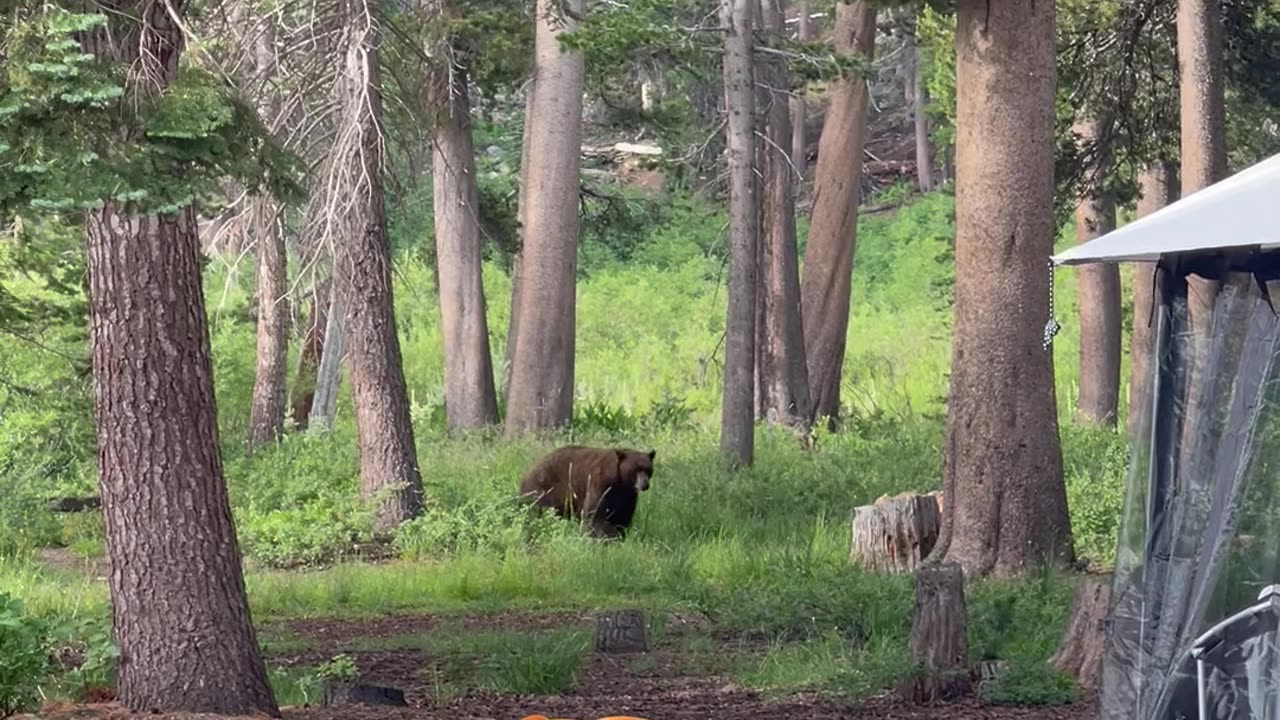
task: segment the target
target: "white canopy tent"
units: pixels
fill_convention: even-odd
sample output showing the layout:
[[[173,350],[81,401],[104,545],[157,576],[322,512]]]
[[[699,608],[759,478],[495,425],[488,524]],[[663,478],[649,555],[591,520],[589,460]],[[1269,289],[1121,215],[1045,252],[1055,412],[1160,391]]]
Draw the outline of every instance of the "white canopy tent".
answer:
[[[1074,265],[1098,262],[1155,261],[1164,255],[1242,248],[1269,249],[1280,247],[1280,155],[1276,155],[1231,177],[1092,241],[1076,246],[1053,257],[1052,261],[1059,265]]]
[[[1280,154],[1104,236],[1053,256],[1054,265],[1142,261],[1154,263],[1158,297],[1152,319],[1157,344],[1145,407],[1139,407],[1125,499],[1121,517],[1105,643],[1100,710],[1104,720],[1210,719],[1249,720],[1280,718],[1280,602],[1275,601],[1280,575],[1280,319],[1268,286],[1280,281]],[[1187,280],[1192,274],[1219,281],[1213,304],[1195,325],[1191,324]]]

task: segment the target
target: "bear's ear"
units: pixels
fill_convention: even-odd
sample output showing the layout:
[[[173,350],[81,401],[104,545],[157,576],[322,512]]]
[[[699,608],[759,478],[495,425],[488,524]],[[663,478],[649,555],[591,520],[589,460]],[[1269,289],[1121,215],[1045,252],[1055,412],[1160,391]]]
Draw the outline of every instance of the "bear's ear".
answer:
[[[627,454],[625,450],[619,449],[615,449],[615,452],[620,463],[625,462],[627,458]]]
[[[649,451],[648,455],[651,461],[655,459],[656,453],[656,449]]]

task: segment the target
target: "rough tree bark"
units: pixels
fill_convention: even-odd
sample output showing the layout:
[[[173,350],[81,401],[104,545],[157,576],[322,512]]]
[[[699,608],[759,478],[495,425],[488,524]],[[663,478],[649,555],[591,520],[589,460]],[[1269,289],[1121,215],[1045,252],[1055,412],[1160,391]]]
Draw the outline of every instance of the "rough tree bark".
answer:
[[[1078,397],[1076,403],[1076,417],[1086,423],[1114,426],[1117,421],[1119,398],[1121,350],[1121,306],[1119,269],[1114,263],[1089,264],[1078,270],[1078,308],[1080,332]],[[1116,225],[1116,213],[1113,199],[1097,190],[1096,184],[1109,172],[1108,151],[1104,148],[1097,148],[1096,161],[1088,171],[1085,190],[1076,207],[1075,218],[1077,243],[1083,244],[1114,230]],[[1100,136],[1098,120],[1090,119],[1078,124],[1075,130],[1086,144],[1095,144]]]
[[[1133,329],[1131,339],[1131,372],[1129,386],[1127,428],[1130,438],[1137,430],[1137,423],[1151,399],[1152,366],[1155,350],[1155,319],[1153,310],[1158,294],[1154,263],[1145,262],[1133,264]],[[1175,168],[1170,163],[1158,162],[1146,167],[1140,177],[1140,197],[1137,204],[1137,217],[1144,217],[1168,205],[1176,199]]]
[[[538,0],[535,33],[535,60],[537,88],[533,98],[525,149],[529,163],[524,193],[527,209],[521,211],[524,223],[518,303],[519,312],[511,349],[512,366],[505,422],[507,436],[564,426],[571,420],[573,400],[576,290],[576,251],[579,231],[578,206],[580,171],[584,61],[581,53],[562,51],[558,41],[560,34],[576,28],[585,8],[581,0]]]
[[[324,280],[316,285],[312,292],[311,306],[298,359],[293,390],[290,402],[290,414],[295,427],[304,431],[308,426],[309,417],[316,391],[318,370],[322,355],[325,341],[325,330],[328,320],[328,308],[332,297],[331,284],[327,276]]]
[[[265,193],[257,193],[250,200],[250,219],[257,249],[257,336],[255,381],[252,395],[248,439],[249,449],[275,441],[283,431],[287,396],[287,357],[290,313],[287,292],[287,252],[277,204]],[[274,122],[279,102],[269,83],[276,74],[274,25],[267,21],[258,32],[253,47],[255,82],[263,99],[263,113],[269,123]]]
[[[1108,614],[1112,582],[1111,574],[1082,575],[1076,589],[1068,621],[1061,644],[1049,661],[1054,668],[1073,677],[1086,690],[1097,690],[1100,684],[1101,671],[1105,645],[1105,636],[1102,624]]]
[[[919,47],[913,34],[910,40],[909,51],[909,64],[907,84],[907,100],[912,110],[915,142],[915,151],[918,186],[921,192],[929,192],[934,188],[929,121],[926,110],[928,103],[928,96],[919,55]]]
[[[807,102],[801,90],[790,99],[792,131],[790,158],[795,168],[798,184],[802,184],[808,172],[808,138],[806,130],[807,114]],[[808,42],[811,38],[811,9],[807,1],[798,2],[797,12],[796,39],[802,42]]]
[[[452,429],[476,428],[497,423],[497,406],[482,277],[480,236],[474,148],[471,130],[467,71],[450,62],[447,69],[440,69],[432,94],[432,103],[437,113],[433,146],[433,192],[437,266],[445,356],[445,401],[448,426]]]
[[[194,209],[189,206],[171,215],[143,215],[113,200],[86,213],[85,231],[100,496],[105,523],[114,642],[120,651],[116,682],[120,700],[132,710],[279,716],[260,656],[246,596],[240,556],[220,459],[208,328],[201,283],[200,246]],[[127,1],[104,4],[105,29],[83,34],[83,48],[103,63],[131,70],[149,81],[132,83],[130,103],[162,91],[176,77],[184,37],[178,22],[184,5]],[[141,142],[140,132],[132,128],[126,139]]]
[[[335,259],[335,283],[345,308],[345,330],[349,339],[347,352],[359,446],[362,496],[377,503],[375,529],[382,533],[421,513],[422,491],[401,354],[394,317],[390,260],[382,179],[382,106],[378,62],[378,36],[366,23],[373,11],[362,0],[345,0],[352,23],[336,90],[345,121],[355,134],[343,152],[335,152],[331,159],[360,178]]]
[[[911,659],[919,665],[918,674],[904,682],[900,692],[908,699],[920,703],[955,699],[971,691],[971,678],[968,666],[966,630],[966,604],[964,590],[964,574],[959,563],[946,562],[924,566],[916,573],[914,602],[909,649]]]
[[[1051,354],[1042,348],[1042,333],[1049,311],[1046,260],[1053,248],[1055,34],[1054,3],[1013,0],[960,0],[958,7],[956,44],[957,68],[956,216],[954,329],[950,388],[944,440],[943,492],[946,499],[942,532],[934,556],[959,562],[969,576],[1020,574],[1041,564],[1073,556],[1064,485]]]
[[[773,57],[761,67],[760,82],[766,87],[761,96],[766,105],[762,114],[765,126],[757,157],[760,161],[763,192],[762,215],[759,243],[760,296],[757,300],[761,313],[757,342],[759,403],[761,414],[767,422],[803,429],[808,425],[810,405],[800,304],[799,276],[796,237],[794,188],[798,181],[785,148],[792,134],[788,104],[789,75],[783,58]],[[780,38],[785,28],[783,0],[761,0],[760,24],[765,32]]]
[[[820,138],[814,185],[811,221],[804,258],[801,291],[802,324],[810,389],[811,419],[823,417],[835,420],[840,410],[840,387],[848,327],[852,265],[856,239],[857,212],[861,199],[861,185],[868,96],[866,80],[860,76],[841,80],[835,85]],[[837,3],[834,36],[836,52],[870,61],[874,49],[876,10],[869,2],[861,1],[850,4]]]
[[[726,320],[725,354],[720,447],[725,457],[734,464],[750,465],[753,459],[754,441],[754,392],[756,285],[756,263],[759,229],[756,193],[754,131],[755,100],[753,62],[753,13],[755,0],[720,0],[720,26],[726,30],[723,66],[727,120],[726,131],[730,203],[728,305]]]
[[[1177,12],[1177,51],[1180,81],[1181,168],[1181,196],[1186,197],[1223,179],[1227,173],[1222,20],[1219,0],[1179,0]],[[1188,301],[1192,328],[1199,332],[1207,329],[1217,290],[1216,282],[1193,276],[1188,279]]]

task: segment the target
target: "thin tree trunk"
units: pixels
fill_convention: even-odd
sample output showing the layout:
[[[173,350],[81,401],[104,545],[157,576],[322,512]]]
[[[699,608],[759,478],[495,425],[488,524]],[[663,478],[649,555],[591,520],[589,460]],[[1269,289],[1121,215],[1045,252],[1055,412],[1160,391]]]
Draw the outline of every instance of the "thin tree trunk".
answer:
[[[309,420],[311,426],[326,431],[332,429],[335,418],[338,393],[340,386],[342,365],[346,354],[346,307],[338,283],[330,282],[331,291],[327,312],[327,321],[323,332],[324,340],[323,349],[316,375],[316,380]]]
[[[248,444],[248,450],[277,440],[283,430],[287,397],[286,378],[290,312],[287,291],[287,253],[278,208],[272,198],[260,192],[251,198],[249,217],[257,251],[257,339],[255,380],[251,402]],[[253,83],[262,102],[260,107],[268,125],[275,122],[279,101],[271,83],[277,73],[275,58],[275,29],[272,21],[266,21],[258,31],[253,43]],[[244,3],[236,3],[248,15]]]
[[[462,68],[451,68],[442,82],[444,93],[433,102],[439,114],[433,145],[434,215],[436,230],[437,273],[440,289],[440,308],[445,350],[445,399],[448,424],[451,429],[474,428],[497,423],[497,407],[482,278],[480,231],[477,212],[478,200],[467,74]]]
[[[814,184],[813,208],[801,282],[801,303],[812,418],[836,419],[840,408],[840,387],[846,344],[850,304],[850,284],[860,200],[868,98],[866,80],[859,76],[844,79],[836,83],[821,134]],[[876,26],[876,8],[864,0],[850,4],[836,4],[835,45],[837,53],[869,61],[873,55]]]
[[[137,712],[178,711],[242,715],[257,711],[279,716],[258,649],[247,601],[238,546],[219,455],[208,332],[201,285],[199,246],[194,212],[190,207],[173,216],[135,216],[111,201],[90,214],[86,225],[100,486],[105,523],[114,638],[120,653],[116,688],[123,703]],[[172,27],[168,16],[159,10],[148,14],[153,22]]]
[[[86,213],[85,231],[99,485],[108,559],[113,638],[119,653],[115,683],[121,702],[135,712],[181,712],[279,716],[259,651],[245,591],[241,561],[220,458],[209,334],[202,290],[200,246],[195,209],[189,206],[171,215],[141,215],[113,200]],[[102,6],[104,25],[81,35],[82,48],[106,66],[130,69],[149,81],[132,85],[124,102],[148,103],[175,80],[184,43],[180,22],[185,4],[178,0],[166,4],[125,1]],[[139,129],[122,127],[125,140],[142,141]]]
[[[956,51],[957,96],[955,290],[955,321],[943,464],[944,524],[935,557],[960,562],[969,576],[1021,574],[1043,564],[1072,557],[1071,535],[1064,487],[1051,353],[1041,347],[1042,331],[1049,313],[1046,260],[1053,248],[1055,45],[1054,5],[1050,2],[959,0],[957,18]]]
[[[351,146],[352,155],[335,157],[336,162],[353,163],[363,178],[335,260],[335,280],[345,306],[345,329],[350,339],[347,357],[350,369],[353,404],[359,442],[362,496],[377,503],[375,531],[384,532],[421,513],[422,491],[400,349],[393,310],[392,279],[382,180],[382,107],[378,62],[378,39],[374,31],[361,27],[372,11],[356,0],[353,35],[345,54],[345,67],[338,86],[338,96],[353,131],[359,132],[358,147]]]
[[[248,444],[250,449],[275,441],[281,435],[286,409],[286,385],[289,315],[286,274],[286,247],[275,204],[269,197],[255,196],[252,201],[251,210],[258,251],[257,306],[257,344],[255,381],[252,395]]]
[[[584,63],[581,53],[561,50],[559,36],[576,28],[584,8],[584,0],[568,0],[562,4],[557,0],[539,0],[535,39],[535,59],[537,83],[527,142],[529,166],[526,178],[523,247],[518,301],[519,317],[512,349],[512,367],[505,429],[509,436],[567,425],[571,419],[573,404],[577,249]]]
[[[808,139],[806,130],[807,112],[807,105],[802,89],[797,91],[790,101],[792,130],[790,159],[795,168],[798,184],[802,184],[807,175],[808,169],[807,163],[808,159],[807,150]],[[807,1],[799,2],[796,32],[797,41],[808,42],[811,38],[811,9]]]
[[[1177,15],[1177,44],[1180,79],[1181,137],[1181,196],[1186,197],[1215,183],[1226,176],[1227,160],[1226,156],[1222,20],[1219,0],[1179,0]],[[1188,277],[1188,300],[1192,328],[1198,333],[1206,333],[1217,290],[1217,282],[1197,277]]]
[[[908,88],[907,99],[912,109],[915,143],[915,150],[918,186],[921,192],[930,192],[933,188],[932,150],[930,144],[930,135],[929,120],[926,110],[928,103],[928,93],[924,80],[918,45],[914,36],[910,40],[910,66],[907,84]]]
[[[751,465],[753,458],[754,436],[756,273],[759,220],[756,195],[754,122],[755,106],[753,62],[753,0],[720,0],[721,25],[725,30],[724,76],[730,199],[728,306],[726,317],[726,335],[720,447],[723,454],[734,464]]]
[[[325,344],[325,332],[328,321],[328,310],[332,297],[331,283],[327,276],[322,283],[316,285],[312,293],[311,308],[298,360],[293,391],[291,399],[291,415],[294,425],[301,430],[305,430],[308,426],[309,417],[316,392],[318,377],[318,370]]]
[[[1134,263],[1133,269],[1134,315],[1131,342],[1131,372],[1129,388],[1128,432],[1131,437],[1137,430],[1137,422],[1151,400],[1150,394],[1153,371],[1152,365],[1155,351],[1155,320],[1154,309],[1158,295],[1154,263]],[[1176,199],[1175,167],[1163,162],[1157,162],[1145,168],[1140,178],[1141,196],[1137,205],[1137,214],[1140,219],[1168,205]]]
[[[796,238],[794,189],[797,179],[785,147],[792,134],[787,98],[790,82],[785,63],[781,58],[771,58],[760,74],[764,87],[764,137],[759,149],[763,190],[762,217],[759,244],[762,261],[759,267],[761,278],[759,303],[763,311],[758,338],[760,409],[767,422],[803,429],[807,426],[810,410],[807,370],[804,354]],[[761,0],[761,27],[780,40],[785,30],[783,0]]]
[[[1121,308],[1119,268],[1113,264],[1093,264],[1080,268],[1078,276],[1078,305],[1080,332],[1079,361],[1079,390],[1076,405],[1077,418],[1087,423],[1114,426],[1117,420],[1119,396],[1121,350]],[[1099,192],[1094,185],[1109,172],[1109,151],[1100,147],[1097,151],[1098,160],[1088,173],[1091,178],[1075,212],[1077,242],[1083,244],[1114,230],[1116,223],[1115,206],[1111,198]],[[1100,135],[1097,120],[1088,120],[1079,124],[1076,129],[1086,144],[1095,144]]]
[[[504,408],[509,407],[511,371],[514,361],[515,339],[519,329],[520,305],[520,290],[522,274],[526,216],[528,208],[527,191],[529,180],[531,124],[534,113],[534,92],[536,88],[536,67],[534,76],[530,78],[525,99],[525,113],[522,138],[522,155],[519,178],[517,214],[518,238],[519,246],[512,259],[510,276],[511,290],[507,337],[504,349],[504,356],[502,390]]]

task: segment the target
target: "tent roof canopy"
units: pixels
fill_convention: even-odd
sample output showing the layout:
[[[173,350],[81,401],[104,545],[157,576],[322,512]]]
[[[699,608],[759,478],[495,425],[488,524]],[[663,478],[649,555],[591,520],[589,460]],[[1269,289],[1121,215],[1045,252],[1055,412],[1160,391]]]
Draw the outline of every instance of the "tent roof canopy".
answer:
[[[1092,241],[1071,248],[1050,258],[1055,265],[1074,265],[1092,263],[1115,263],[1129,261],[1155,261],[1166,255],[1211,253],[1229,250],[1254,251],[1280,248],[1280,155],[1276,155],[1213,185]]]

